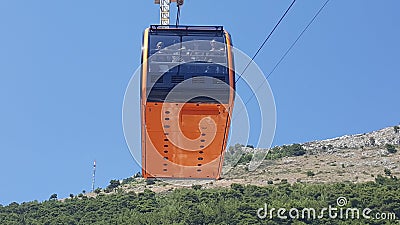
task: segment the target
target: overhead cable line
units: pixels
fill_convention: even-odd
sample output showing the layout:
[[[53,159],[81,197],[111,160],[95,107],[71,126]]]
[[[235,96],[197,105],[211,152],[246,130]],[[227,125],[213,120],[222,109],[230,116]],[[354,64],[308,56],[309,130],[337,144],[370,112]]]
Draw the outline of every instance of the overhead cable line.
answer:
[[[266,79],[262,81],[262,82],[252,94],[249,98],[245,103],[244,106],[246,106],[255,95],[260,88],[264,85],[266,81],[276,69],[288,54],[296,44],[302,36],[305,33],[325,7],[328,3],[331,0],[326,0],[325,2],[320,8],[307,25],[302,31],[296,39],[282,56],[280,59],[273,68],[271,72],[267,75]],[[241,110],[238,114],[242,111],[243,110]]]
[[[266,79],[268,79],[287,55],[296,44],[298,41],[309,27],[314,21],[320,13],[325,7],[330,0],[327,0],[318,11],[307,25],[302,31],[296,39],[292,44],[282,56],[278,62],[274,67],[271,72],[267,75]]]
[[[177,1],[177,12],[176,23],[176,27],[178,27],[180,22],[180,12],[181,6],[183,3],[183,1]]]
[[[296,1],[297,0],[293,0],[292,2],[276,24],[269,34],[265,39],[256,52],[251,59],[242,72],[236,80],[235,83],[236,83],[240,80],[242,76],[249,66],[254,60],[258,54],[261,50],[272,35],[281,22],[287,14],[292,7]]]
[[[295,45],[305,32],[315,20],[320,13],[325,7],[330,0],[326,0],[326,1],[314,16],[303,30],[292,44],[282,56],[280,59],[269,74],[268,74],[266,78],[253,93],[251,97],[246,101],[245,105],[252,99],[257,91],[263,86],[266,81],[276,69],[283,60]]]

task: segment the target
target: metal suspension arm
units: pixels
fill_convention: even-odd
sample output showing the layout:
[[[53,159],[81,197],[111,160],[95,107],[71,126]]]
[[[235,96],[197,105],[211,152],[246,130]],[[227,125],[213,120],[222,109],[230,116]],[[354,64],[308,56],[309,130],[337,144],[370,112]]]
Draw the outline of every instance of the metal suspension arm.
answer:
[[[163,25],[168,26],[170,23],[170,5],[172,2],[176,2],[178,6],[178,7],[184,4],[184,0],[155,0],[155,4],[159,4],[160,6],[160,24]]]

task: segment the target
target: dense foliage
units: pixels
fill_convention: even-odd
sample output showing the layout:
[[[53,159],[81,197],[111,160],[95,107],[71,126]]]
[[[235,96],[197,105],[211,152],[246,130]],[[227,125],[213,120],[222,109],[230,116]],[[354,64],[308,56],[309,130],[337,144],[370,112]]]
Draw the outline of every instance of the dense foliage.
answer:
[[[299,144],[293,144],[291,145],[284,145],[279,147],[275,147],[271,149],[268,155],[268,159],[276,159],[285,157],[300,156],[306,154],[306,150]]]
[[[21,204],[13,203],[7,206],[0,206],[0,224],[94,224],[394,224],[399,221],[382,220],[354,219],[329,219],[326,214],[322,219],[281,219],[276,217],[261,219],[257,217],[257,210],[267,204],[269,208],[284,208],[289,209],[294,207],[300,210],[304,208],[314,208],[318,210],[331,205],[337,208],[337,197],[346,197],[348,201],[344,207],[355,207],[362,209],[367,207],[372,209],[372,215],[377,212],[393,212],[400,219],[400,181],[393,177],[389,178],[378,176],[374,182],[356,184],[350,183],[324,184],[309,184],[297,183],[292,185],[288,184],[268,185],[263,187],[232,184],[230,188],[204,189],[199,184],[190,188],[178,189],[165,193],[157,194],[147,189],[142,193],[128,192],[130,193],[100,194],[95,198],[81,197],[83,198],[74,197],[61,201],[54,199],[40,203],[36,201]]]
[[[269,150],[267,154],[266,154],[261,151],[258,152],[254,150],[254,147],[250,145],[246,146],[247,148],[251,148],[253,150],[247,151],[244,150],[245,146],[240,144],[236,144],[235,146],[230,146],[225,154],[224,165],[228,166],[235,166],[239,164],[243,165],[249,163],[252,159],[257,161],[265,159],[263,158],[270,159],[278,159],[286,157],[299,156],[305,155],[306,151],[301,144],[297,144],[278,146],[273,148]],[[252,158],[255,157],[255,159]]]

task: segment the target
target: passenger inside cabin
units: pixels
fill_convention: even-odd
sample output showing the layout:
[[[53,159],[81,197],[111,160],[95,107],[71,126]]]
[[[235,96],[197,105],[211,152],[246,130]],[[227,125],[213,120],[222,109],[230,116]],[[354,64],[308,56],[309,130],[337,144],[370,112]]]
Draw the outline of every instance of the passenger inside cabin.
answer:
[[[163,42],[159,41],[156,45],[156,50],[159,51],[163,48],[164,44],[163,46]]]
[[[224,45],[222,43],[218,42],[214,39],[211,42],[210,40],[210,45],[211,47],[210,51],[224,51],[225,49]]]

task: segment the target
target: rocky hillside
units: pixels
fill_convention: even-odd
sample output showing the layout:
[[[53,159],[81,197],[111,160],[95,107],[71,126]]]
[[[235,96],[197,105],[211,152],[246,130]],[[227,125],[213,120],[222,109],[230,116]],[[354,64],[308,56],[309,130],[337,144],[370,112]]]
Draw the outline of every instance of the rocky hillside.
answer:
[[[309,151],[313,151],[317,153],[324,152],[332,153],[340,149],[350,149],[377,148],[385,146],[387,144],[396,145],[400,145],[400,129],[397,125],[393,127],[389,127],[376,131],[369,133],[360,134],[352,135],[347,135],[331,139],[324,140],[320,141],[316,141],[304,143],[303,146]]]
[[[348,135],[326,140],[308,142],[300,145],[305,149],[306,154],[300,156],[290,157],[286,157],[274,160],[265,160],[254,172],[248,172],[245,165],[239,165],[226,174],[226,179],[242,179],[244,183],[248,183],[261,184],[279,182],[283,180],[290,183],[299,182],[323,182],[323,183],[348,181],[353,182],[359,182],[372,181],[377,174],[385,175],[389,174],[397,176],[400,174],[400,155],[398,151],[400,142],[400,134],[399,129],[396,125],[395,127],[389,127],[369,133],[353,135]]]
[[[248,170],[249,162],[241,160],[232,168],[223,174],[223,179],[216,181],[174,181],[175,185],[170,181],[165,181],[147,182],[140,178],[135,178],[133,182],[125,182],[119,187],[121,191],[131,191],[140,192],[147,188],[157,192],[171,191],[176,188],[187,186],[191,187],[192,184],[201,184],[206,188],[225,187],[229,186],[233,183],[250,184],[263,186],[285,182],[292,183],[300,182],[313,183],[325,183],[348,182],[358,183],[362,182],[373,181],[378,175],[387,176],[395,176],[400,177],[400,129],[396,126],[364,134],[348,135],[332,139],[296,144],[296,148],[300,147],[303,152],[294,156],[287,156],[271,159],[270,155],[277,156],[279,152],[289,148],[277,147],[273,149],[272,154],[268,154],[266,158],[256,170],[252,171]],[[250,148],[242,148],[243,158],[252,154],[254,150]]]

